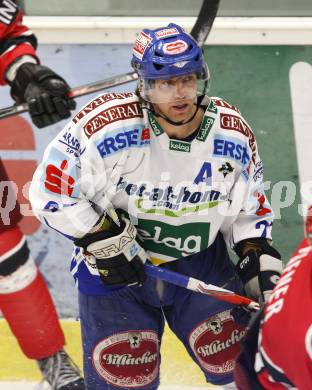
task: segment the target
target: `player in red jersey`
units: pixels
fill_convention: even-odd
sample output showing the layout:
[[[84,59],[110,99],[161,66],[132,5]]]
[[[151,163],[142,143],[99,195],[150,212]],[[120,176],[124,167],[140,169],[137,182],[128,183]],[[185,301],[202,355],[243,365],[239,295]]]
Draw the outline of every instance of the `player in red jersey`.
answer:
[[[9,213],[9,221],[0,220],[0,308],[25,355],[29,358],[36,359],[43,376],[50,384],[54,390],[84,390],[84,384],[78,369],[63,349],[65,343],[64,334],[60,326],[55,308],[48,289],[40,272],[31,256],[25,237],[19,228],[18,223],[22,217],[16,198],[11,196],[13,192],[8,190],[2,192],[1,199],[1,207],[6,207],[10,202],[14,202],[15,208]],[[0,0],[0,85],[10,84],[11,88],[11,94],[17,103],[25,102],[29,104],[32,121],[38,127],[43,127],[54,123],[70,116],[70,109],[75,108],[75,103],[65,97],[70,87],[62,78],[50,69],[40,64],[36,52],[37,43],[35,35],[22,23],[22,13],[17,4],[11,0]],[[3,164],[0,159],[0,181],[10,183]]]
[[[278,390],[291,389],[308,390],[312,389],[312,261],[312,207],[310,207],[306,220],[306,238],[302,242],[293,256],[287,264],[272,294],[262,312],[252,323],[244,344],[244,350],[238,359],[235,371],[235,379],[239,390]]]

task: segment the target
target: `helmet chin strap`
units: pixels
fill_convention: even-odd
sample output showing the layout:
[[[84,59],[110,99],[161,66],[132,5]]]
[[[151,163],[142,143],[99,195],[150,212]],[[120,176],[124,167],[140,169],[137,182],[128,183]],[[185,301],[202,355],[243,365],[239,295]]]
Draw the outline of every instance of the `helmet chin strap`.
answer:
[[[205,95],[200,95],[202,96],[199,96],[195,105],[196,105],[196,109],[194,113],[188,120],[180,121],[174,121],[165,115],[156,112],[152,104],[150,103],[144,106],[147,110],[151,112],[154,116],[159,117],[160,117],[166,121],[170,124],[176,126],[180,126],[191,122],[195,117],[200,107]]]

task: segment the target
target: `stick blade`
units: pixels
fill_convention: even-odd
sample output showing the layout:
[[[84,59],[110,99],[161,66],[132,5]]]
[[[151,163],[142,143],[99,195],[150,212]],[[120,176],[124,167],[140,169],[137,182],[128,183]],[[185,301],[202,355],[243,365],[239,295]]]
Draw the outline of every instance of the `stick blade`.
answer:
[[[212,296],[218,299],[237,305],[247,306],[250,310],[255,311],[259,310],[259,304],[256,302],[247,297],[239,295],[229,291],[230,292],[215,290],[210,288],[204,283],[198,283],[196,289],[197,292],[211,296]]]

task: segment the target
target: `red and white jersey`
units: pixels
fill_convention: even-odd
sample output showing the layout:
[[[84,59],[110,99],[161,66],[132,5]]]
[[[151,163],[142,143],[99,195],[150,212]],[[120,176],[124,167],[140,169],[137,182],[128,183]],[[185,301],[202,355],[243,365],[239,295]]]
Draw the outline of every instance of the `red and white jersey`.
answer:
[[[255,366],[259,381],[265,390],[272,390],[293,389],[306,390],[312,390],[312,248],[305,239],[288,263],[265,308],[263,320],[259,336],[259,352],[256,357]]]
[[[37,58],[36,53],[37,41],[35,36],[27,27],[22,24],[23,15],[18,5],[13,0],[0,0],[0,85],[6,84],[5,75],[8,68],[16,59],[25,55],[29,55]]]

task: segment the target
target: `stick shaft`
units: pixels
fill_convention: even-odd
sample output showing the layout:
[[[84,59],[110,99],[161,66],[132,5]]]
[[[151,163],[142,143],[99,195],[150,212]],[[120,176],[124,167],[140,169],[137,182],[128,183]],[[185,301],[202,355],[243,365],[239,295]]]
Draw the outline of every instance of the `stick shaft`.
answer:
[[[130,72],[125,74],[119,75],[109,78],[92,83],[87,84],[76,87],[70,90],[68,96],[72,98],[76,98],[106,89],[110,88],[134,81],[138,79],[137,73],[133,72]],[[0,119],[23,113],[28,111],[29,107],[27,103],[22,104],[8,107],[0,109]]]
[[[235,293],[229,290],[221,288],[217,286],[211,284],[207,284],[202,281],[167,269],[163,267],[159,267],[148,263],[149,264],[145,263],[145,268],[147,275],[154,277],[175,285],[186,288],[186,289],[214,297],[217,299],[225,301],[233,304],[240,305],[248,306],[251,308],[256,308],[257,303],[248,298]]]
[[[191,34],[198,43],[201,48],[204,44],[209,34],[214,22],[219,6],[220,0],[203,0],[201,8],[196,21],[191,31]]]
[[[79,97],[106,89],[124,84],[137,80],[138,76],[136,72],[131,72],[116,76],[96,82],[88,84],[73,88],[69,93],[69,97],[75,98]]]

